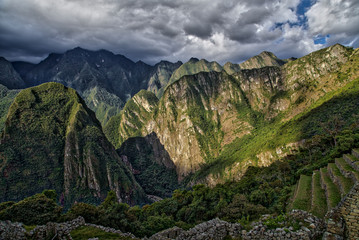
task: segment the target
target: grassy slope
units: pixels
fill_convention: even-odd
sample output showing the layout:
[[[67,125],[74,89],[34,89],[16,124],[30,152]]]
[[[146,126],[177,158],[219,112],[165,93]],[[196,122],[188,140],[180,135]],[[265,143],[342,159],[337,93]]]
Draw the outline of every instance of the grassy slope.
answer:
[[[321,171],[322,178],[324,183],[327,187],[327,191],[326,189],[327,195],[327,202],[329,207],[332,208],[334,207],[340,202],[341,198],[340,192],[338,187],[333,183],[328,174],[328,172],[327,168],[322,168]]]
[[[312,178],[309,176],[301,175],[297,189],[294,197],[293,208],[296,209],[300,209],[308,211],[310,209],[310,205],[311,201],[310,202],[311,194],[311,184]]]
[[[345,194],[347,194],[353,185],[353,181],[349,178],[344,177],[339,170],[337,166],[333,163],[329,163],[328,166],[330,168],[331,168],[334,175],[335,176],[339,179],[339,181],[343,187],[344,193]]]
[[[86,240],[90,238],[97,238],[100,240],[108,240],[112,239],[121,240],[128,240],[133,238],[128,237],[124,237],[118,234],[106,232],[94,227],[84,226],[82,226],[70,232],[71,237],[75,240]]]
[[[326,214],[327,210],[327,204],[326,200],[325,191],[321,188],[320,179],[320,173],[317,171],[316,171],[313,176],[313,182],[314,180],[313,186],[313,190],[312,188],[313,193],[312,206],[310,211],[315,215],[322,218]]]

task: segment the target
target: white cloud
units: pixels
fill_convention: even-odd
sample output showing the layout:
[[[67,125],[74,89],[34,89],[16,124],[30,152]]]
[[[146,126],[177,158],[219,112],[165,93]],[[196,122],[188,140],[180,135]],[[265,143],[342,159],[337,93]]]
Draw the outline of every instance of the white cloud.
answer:
[[[334,40],[344,43],[355,43],[355,39],[359,37],[359,1],[355,0],[318,0],[308,11],[306,15],[308,19],[308,24],[309,30],[312,35],[319,35],[323,36],[327,35],[331,35],[332,40],[329,40],[330,44]]]
[[[0,0],[0,54],[12,60],[19,59],[38,59],[52,52],[63,52],[71,48],[78,46],[94,50],[101,48],[126,55],[134,60],[142,60],[151,63],[164,59],[174,61],[180,60],[185,61],[193,56],[223,62],[230,61],[239,62],[264,50],[272,51],[281,57],[300,56],[318,48],[322,45],[315,45],[313,39],[316,35],[333,34],[355,44],[354,37],[358,35],[358,29],[354,23],[358,22],[358,8],[354,1],[318,0],[307,13],[308,21],[308,29],[294,24],[299,22],[295,11],[301,0],[199,0],[195,1],[189,0],[176,1],[166,0]],[[328,24],[334,17],[340,19],[334,24]],[[332,9],[340,7],[341,11],[335,11]]]

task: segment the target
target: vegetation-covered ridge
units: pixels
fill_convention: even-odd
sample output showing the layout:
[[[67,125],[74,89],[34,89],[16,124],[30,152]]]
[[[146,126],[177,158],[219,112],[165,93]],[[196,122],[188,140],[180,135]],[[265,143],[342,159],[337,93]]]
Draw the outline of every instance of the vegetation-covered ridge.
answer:
[[[215,183],[224,179],[237,179],[241,177],[244,170],[250,165],[256,165],[261,166],[266,165],[290,153],[302,144],[304,139],[310,139],[323,131],[320,125],[323,119],[333,119],[338,114],[347,126],[356,121],[357,107],[359,73],[357,68],[359,60],[358,51],[337,44],[329,48],[324,49],[289,63],[282,67],[282,82],[278,84],[279,89],[265,103],[267,93],[263,92],[261,99],[252,97],[262,93],[248,87],[247,89],[253,93],[249,96],[253,98],[252,108],[257,109],[261,112],[257,117],[257,123],[251,134],[236,140],[224,147],[219,157],[197,172],[193,179],[205,179],[205,182]],[[345,78],[339,78],[343,73],[347,74]],[[303,68],[307,69],[303,74]],[[336,64],[331,64],[332,60]],[[243,74],[239,71],[238,75]]]
[[[191,178],[191,182],[202,182],[213,185],[229,179],[239,179],[250,165],[265,166],[293,151],[302,143],[304,139],[313,137],[319,130],[319,124],[322,118],[321,113],[329,119],[331,115],[325,105],[339,110],[334,113],[339,115],[350,124],[354,119],[348,112],[353,108],[355,113],[356,103],[351,96],[356,94],[356,83],[358,76],[358,51],[338,44],[310,54],[299,59],[291,61],[284,65],[240,70],[230,75],[224,71],[201,72],[193,75],[186,75],[168,86],[151,115],[140,120],[141,124],[140,131],[138,127],[131,129],[131,125],[137,125],[128,119],[113,124],[111,134],[106,133],[113,144],[118,147],[126,138],[131,137],[127,132],[136,131],[135,136],[145,136],[154,131],[176,165],[180,180],[192,173],[197,173]],[[121,125],[127,125],[126,133],[116,130]],[[338,97],[343,97],[345,108],[339,106]],[[198,63],[199,59],[192,59],[188,63]]]
[[[10,90],[6,87],[0,84],[0,132],[2,131],[5,125],[5,122],[8,111],[13,101],[20,90]]]
[[[295,184],[302,174],[307,174],[321,166],[326,166],[328,162],[337,161],[337,157],[359,146],[359,121],[337,132],[337,145],[335,145],[332,136],[328,133],[318,135],[315,140],[308,142],[313,149],[301,148],[297,154],[285,157],[282,161],[278,161],[267,167],[250,167],[239,182],[227,182],[211,188],[201,185],[194,186],[191,190],[176,190],[172,197],[154,203],[150,205],[130,207],[126,204],[118,203],[115,192],[109,192],[106,199],[98,206],[84,203],[75,203],[66,214],[61,215],[55,199],[60,200],[53,191],[48,191],[23,200],[18,202],[5,202],[0,204],[0,219],[24,222],[29,225],[41,224],[45,221],[65,221],[73,219],[79,216],[83,216],[86,222],[104,225],[126,232],[134,233],[137,237],[149,236],[164,229],[176,226],[187,229],[197,224],[218,217],[229,222],[238,222],[250,230],[250,222],[268,212],[278,217],[262,222],[268,227],[274,228],[279,227],[285,216],[278,213],[284,213],[288,207],[288,200],[294,190]],[[298,191],[305,193],[313,185],[301,177],[303,191],[297,189],[295,196],[300,196]],[[349,157],[351,164],[357,163],[352,156],[344,155],[344,157]],[[303,201],[299,204],[311,204],[310,199],[307,203]],[[321,204],[320,215],[325,206]],[[358,151],[354,149],[353,154],[358,155]],[[294,227],[301,227],[294,222]],[[322,191],[317,192],[323,195]],[[340,194],[335,196],[340,198]],[[342,168],[348,169],[348,166]],[[30,203],[32,207],[28,207]]]
[[[137,203],[144,199],[144,194],[142,189],[135,180],[132,174],[123,163],[113,147],[107,140],[95,115],[86,105],[75,90],[66,87],[58,83],[48,83],[23,90],[17,95],[9,110],[1,138],[0,151],[0,167],[1,177],[0,181],[1,201],[8,200],[18,200],[49,188],[54,189],[61,195],[62,203],[67,206],[71,205],[74,201],[97,202],[104,198],[109,190],[115,191],[120,201],[127,202],[131,204]]]

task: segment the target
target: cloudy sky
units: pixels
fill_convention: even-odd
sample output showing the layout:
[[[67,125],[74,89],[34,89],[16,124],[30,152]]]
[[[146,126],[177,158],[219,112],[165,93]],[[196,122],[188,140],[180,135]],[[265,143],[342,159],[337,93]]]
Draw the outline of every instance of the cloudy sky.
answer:
[[[359,0],[353,0],[159,0],[0,0],[0,55],[10,60],[21,60],[38,62],[52,52],[61,53],[78,46],[92,50],[105,49],[124,55],[135,61],[140,60],[152,64],[161,60],[186,61],[192,56],[220,62],[240,62],[264,50],[271,51],[281,58],[300,57],[310,52],[338,42],[346,46],[359,47]]]

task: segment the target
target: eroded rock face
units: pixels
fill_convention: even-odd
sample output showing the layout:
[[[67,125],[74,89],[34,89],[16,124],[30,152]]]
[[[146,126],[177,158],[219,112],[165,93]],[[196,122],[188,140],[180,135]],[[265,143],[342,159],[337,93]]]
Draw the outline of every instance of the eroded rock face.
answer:
[[[113,147],[108,141],[102,131],[101,126],[94,114],[74,90],[57,83],[47,83],[42,85],[24,90],[19,93],[10,107],[0,145],[0,155],[2,159],[0,166],[1,177],[0,182],[0,201],[17,200],[24,198],[47,189],[55,189],[59,195],[64,197],[65,205],[69,205],[76,201],[99,202],[105,198],[109,190],[115,191],[119,199],[130,204],[134,204],[144,197],[143,191],[134,178],[132,174],[124,165]]]
[[[347,83],[349,78],[339,82],[333,72],[342,68],[352,55],[353,51],[340,45],[335,45],[329,48],[318,51],[299,59],[289,62],[285,65],[269,53],[262,54],[266,61],[261,62],[256,57],[247,67],[252,69],[239,69],[238,65],[226,64],[223,72],[202,72],[192,75],[183,76],[167,87],[161,99],[153,105],[150,111],[138,111],[139,107],[129,107],[127,110],[139,117],[138,125],[128,117],[118,121],[117,126],[128,126],[118,130],[110,140],[118,147],[127,138],[133,136],[145,136],[153,132],[157,135],[176,167],[180,181],[189,174],[197,171],[205,164],[220,155],[223,147],[232,143],[236,139],[252,133],[253,129],[258,127],[258,121],[269,122],[278,116],[285,121],[289,120],[309,107],[321,96],[342,86]],[[206,179],[213,184],[229,179],[239,179],[250,165],[266,166],[284,155],[279,152],[277,153],[275,148],[285,147],[286,142],[283,146],[276,146],[272,150],[263,152],[258,151],[256,159],[246,159],[242,163],[235,162],[230,166],[224,168],[224,174],[219,178],[209,175]],[[192,59],[177,70],[179,74],[186,64],[192,66],[200,62],[198,59]],[[357,73],[352,72],[351,78],[355,77]]]

